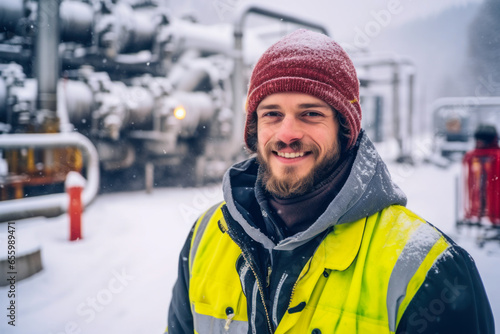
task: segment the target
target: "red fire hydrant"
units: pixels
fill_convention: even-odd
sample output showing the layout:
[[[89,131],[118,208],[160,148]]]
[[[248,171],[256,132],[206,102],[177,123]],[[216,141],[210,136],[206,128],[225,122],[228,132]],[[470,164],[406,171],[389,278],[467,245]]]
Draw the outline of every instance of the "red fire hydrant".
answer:
[[[66,178],[65,185],[66,190],[69,196],[69,200],[68,213],[70,221],[70,236],[69,240],[72,241],[82,239],[81,216],[82,218],[83,207],[81,199],[81,195],[86,183],[85,179],[78,173],[73,171],[69,172]]]

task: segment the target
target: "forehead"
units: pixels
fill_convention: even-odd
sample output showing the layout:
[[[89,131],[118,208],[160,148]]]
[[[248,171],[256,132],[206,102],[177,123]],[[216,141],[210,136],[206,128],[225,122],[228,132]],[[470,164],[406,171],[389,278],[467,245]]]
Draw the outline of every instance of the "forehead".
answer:
[[[282,93],[277,93],[269,95],[262,100],[258,105],[257,110],[268,109],[285,108],[306,109],[311,107],[322,108],[332,110],[332,108],[324,101],[314,96],[308,94],[295,92],[284,92]]]

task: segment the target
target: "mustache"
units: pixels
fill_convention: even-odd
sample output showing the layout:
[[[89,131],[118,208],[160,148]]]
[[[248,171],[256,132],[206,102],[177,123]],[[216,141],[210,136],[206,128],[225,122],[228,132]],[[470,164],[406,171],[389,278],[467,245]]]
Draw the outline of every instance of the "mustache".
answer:
[[[282,141],[278,141],[273,143],[272,143],[274,147],[274,150],[278,151],[288,147],[295,151],[301,151],[304,145],[303,144],[301,141],[295,141],[289,144],[287,144]]]
[[[294,141],[288,144],[280,140],[276,140],[278,141],[267,142],[264,148],[266,155],[270,155],[274,151],[279,151],[288,148],[292,149],[294,151],[300,151],[311,152],[316,158],[319,154],[319,149],[317,146],[309,144],[308,145],[304,144],[301,140]]]

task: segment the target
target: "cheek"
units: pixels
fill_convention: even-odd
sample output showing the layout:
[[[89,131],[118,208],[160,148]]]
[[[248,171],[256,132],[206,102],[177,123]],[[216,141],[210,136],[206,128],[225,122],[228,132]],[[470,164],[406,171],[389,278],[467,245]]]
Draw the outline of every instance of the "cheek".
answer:
[[[337,134],[335,133],[330,132],[324,133],[319,133],[317,131],[314,140],[320,148],[322,151],[327,152],[331,151],[336,145],[337,147]]]
[[[268,141],[272,138],[272,132],[271,130],[264,127],[259,127],[257,133],[258,146],[264,147]]]

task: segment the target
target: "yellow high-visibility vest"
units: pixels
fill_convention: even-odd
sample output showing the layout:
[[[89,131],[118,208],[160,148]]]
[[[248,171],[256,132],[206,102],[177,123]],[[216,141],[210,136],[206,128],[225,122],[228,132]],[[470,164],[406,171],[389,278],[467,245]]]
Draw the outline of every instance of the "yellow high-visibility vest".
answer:
[[[429,270],[450,245],[440,232],[405,207],[394,205],[366,218],[350,223],[337,225],[324,239],[302,270],[292,292],[289,309],[305,303],[305,307],[299,312],[286,312],[274,333],[394,333],[406,308],[422,284]],[[224,231],[227,227],[219,206],[212,209],[198,220],[192,237],[189,261],[190,272],[189,295],[194,321],[195,334],[217,333],[247,333],[249,312],[235,264],[242,251]]]

